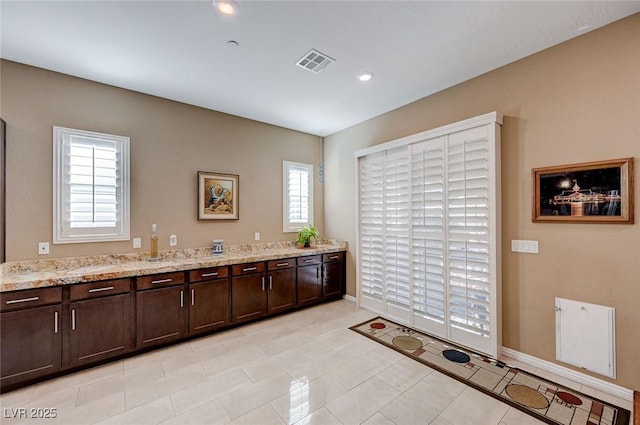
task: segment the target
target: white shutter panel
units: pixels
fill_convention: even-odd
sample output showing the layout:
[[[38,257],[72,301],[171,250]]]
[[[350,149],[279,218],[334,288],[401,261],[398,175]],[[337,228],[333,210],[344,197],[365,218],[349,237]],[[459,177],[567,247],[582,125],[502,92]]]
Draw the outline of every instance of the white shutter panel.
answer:
[[[371,155],[359,159],[358,181],[359,187],[359,257],[360,263],[359,272],[360,294],[360,303],[380,312],[384,307],[384,254],[383,250],[384,244],[384,221],[383,217],[384,211],[384,192],[383,188],[384,174],[384,164],[385,152]]]
[[[66,243],[129,240],[129,138],[125,137],[59,127],[54,128],[54,243]]]
[[[480,348],[486,352],[491,334],[491,288],[489,239],[489,179],[489,146],[486,127],[481,127],[449,135],[447,147],[447,222],[447,263],[449,275],[448,285],[449,303],[448,307],[451,324],[450,334],[452,339],[466,345]]]
[[[287,161],[283,161],[283,231],[288,232],[298,231],[307,224],[313,224],[313,180],[313,166],[310,164],[299,163]]]
[[[433,140],[417,143],[412,146],[411,163],[411,271],[412,275],[413,319],[416,325],[436,335],[446,337],[445,268],[445,228],[444,205],[445,188],[444,183],[444,136]]]
[[[393,317],[409,320],[410,290],[409,229],[409,163],[408,146],[387,151],[385,160],[384,173],[384,272],[386,287],[386,300],[387,312]]]
[[[66,179],[69,196],[65,198],[64,211],[65,221],[71,229],[92,228],[116,228],[119,221],[119,194],[122,184],[118,173],[119,163],[119,156],[116,144],[83,137],[71,136],[65,144],[66,165]]]

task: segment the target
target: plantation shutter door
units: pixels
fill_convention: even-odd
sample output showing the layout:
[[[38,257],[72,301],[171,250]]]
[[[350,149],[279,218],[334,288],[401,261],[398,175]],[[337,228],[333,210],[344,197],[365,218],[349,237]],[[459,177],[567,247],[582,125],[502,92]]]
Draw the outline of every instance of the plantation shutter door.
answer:
[[[362,306],[367,307],[375,311],[384,311],[384,295],[383,266],[384,254],[383,250],[384,242],[383,234],[384,226],[383,214],[384,210],[384,192],[383,188],[385,151],[360,158],[358,162],[359,216],[359,240],[358,252],[359,260],[358,277],[360,292],[359,302]]]
[[[410,282],[409,249],[409,163],[408,146],[386,151],[384,168],[384,279],[386,286],[386,311],[390,317],[405,320],[410,320]]]
[[[500,150],[499,146],[501,115],[495,112],[396,140],[356,152],[358,177],[357,297],[360,305],[392,319],[497,358],[501,342],[499,321],[500,315]]]
[[[447,337],[445,293],[445,268],[444,259],[445,251],[444,182],[444,148],[445,136],[412,145],[411,162],[411,264],[413,315],[413,321],[415,325],[438,336]]]
[[[447,192],[446,265],[448,269],[448,311],[450,323],[449,335],[451,340],[487,353],[492,353],[491,341],[493,324],[492,312],[497,306],[496,301],[492,295],[492,284],[491,261],[496,261],[490,256],[491,232],[495,233],[490,221],[490,189],[492,182],[489,159],[490,155],[488,128],[484,126],[448,135],[446,180]]]

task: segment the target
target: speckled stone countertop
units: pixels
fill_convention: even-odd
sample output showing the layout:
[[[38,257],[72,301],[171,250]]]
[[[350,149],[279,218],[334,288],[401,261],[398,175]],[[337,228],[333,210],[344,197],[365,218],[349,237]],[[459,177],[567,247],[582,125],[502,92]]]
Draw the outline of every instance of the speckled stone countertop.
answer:
[[[200,248],[165,251],[160,252],[160,261],[151,262],[147,260],[148,252],[41,260],[10,262],[0,265],[0,292],[56,286],[78,283],[130,277],[244,263],[344,251],[347,251],[347,242],[333,240],[322,240],[311,248],[300,249],[296,247],[294,242],[283,242],[225,246],[223,254],[212,254],[212,248]]]

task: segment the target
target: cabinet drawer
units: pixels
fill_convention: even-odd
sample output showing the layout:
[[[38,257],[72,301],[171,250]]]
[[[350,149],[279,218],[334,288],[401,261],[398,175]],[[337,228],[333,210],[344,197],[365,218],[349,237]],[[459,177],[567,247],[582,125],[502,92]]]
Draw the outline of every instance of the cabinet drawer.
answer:
[[[296,265],[296,259],[294,258],[287,258],[289,259],[284,259],[268,261],[267,265],[267,269],[270,270],[274,270],[288,268],[297,266]]]
[[[184,273],[182,272],[176,272],[172,273],[168,273],[145,276],[138,277],[136,278],[137,290],[141,290],[157,288],[161,287],[172,286],[182,284],[185,282]]]
[[[10,292],[4,292],[0,293],[0,301],[1,299],[0,311],[8,311],[45,305],[49,304],[60,303],[62,302],[62,287],[55,287],[57,288],[38,289]]]
[[[217,267],[194,270],[189,272],[189,281],[193,283],[201,281],[211,280],[228,277],[229,273],[229,268],[225,266],[226,267]]]
[[[97,282],[86,284],[81,284],[70,286],[70,300],[73,301],[82,299],[99,297],[103,296],[120,294],[129,292],[131,288],[131,279],[120,279],[118,280],[114,280]]]
[[[265,271],[265,262],[256,262],[254,263],[249,263],[234,265],[232,267],[232,275],[237,276],[250,274],[261,273]]]
[[[333,253],[329,253],[323,254],[323,262],[327,262],[340,261],[344,260],[344,252],[337,252]]]
[[[322,255],[313,255],[315,256],[310,256],[298,257],[297,260],[297,264],[298,266],[302,266],[314,264],[318,264],[322,262]]]

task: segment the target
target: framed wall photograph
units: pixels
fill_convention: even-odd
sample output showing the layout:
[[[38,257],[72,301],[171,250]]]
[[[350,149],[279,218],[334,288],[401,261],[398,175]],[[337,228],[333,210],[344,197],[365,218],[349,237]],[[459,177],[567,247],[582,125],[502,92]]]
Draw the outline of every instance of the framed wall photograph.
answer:
[[[633,189],[633,157],[620,159],[546,167],[532,169],[532,222],[599,223],[623,223],[632,224],[634,220]]]
[[[198,171],[198,220],[239,220],[239,175]]]

